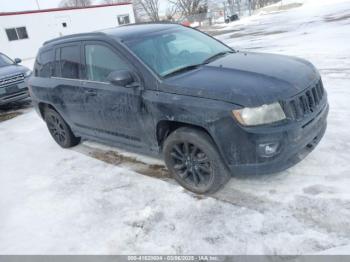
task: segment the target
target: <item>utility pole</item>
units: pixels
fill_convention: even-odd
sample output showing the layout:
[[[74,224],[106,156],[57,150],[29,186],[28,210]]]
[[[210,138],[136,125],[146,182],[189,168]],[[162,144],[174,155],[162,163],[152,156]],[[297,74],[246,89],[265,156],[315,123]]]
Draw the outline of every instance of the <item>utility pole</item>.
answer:
[[[225,20],[227,15],[226,8],[226,2],[223,2],[224,6],[224,20]]]
[[[248,5],[249,11],[249,16],[251,16],[251,0],[248,0],[248,3],[249,7]]]
[[[39,0],[36,0],[36,4],[39,11],[40,9]]]

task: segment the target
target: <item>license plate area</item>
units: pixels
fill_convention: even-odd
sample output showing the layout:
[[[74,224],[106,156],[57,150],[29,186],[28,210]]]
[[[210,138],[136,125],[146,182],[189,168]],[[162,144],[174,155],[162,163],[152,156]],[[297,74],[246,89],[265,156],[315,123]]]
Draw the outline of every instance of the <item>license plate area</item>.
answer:
[[[19,89],[17,85],[13,85],[6,87],[6,93],[14,93],[18,91],[19,91]]]

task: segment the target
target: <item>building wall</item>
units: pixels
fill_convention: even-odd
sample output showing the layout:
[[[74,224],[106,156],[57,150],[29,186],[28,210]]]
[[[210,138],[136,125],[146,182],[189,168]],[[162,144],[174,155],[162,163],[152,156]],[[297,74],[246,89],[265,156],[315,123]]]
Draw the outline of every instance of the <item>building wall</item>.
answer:
[[[124,5],[101,7],[85,9],[68,10],[48,12],[24,14],[0,16],[0,51],[12,58],[18,57],[22,59],[27,59],[34,58],[38,50],[45,41],[64,35],[93,31],[118,26],[118,21],[117,17],[120,15],[129,14],[130,19],[130,23],[134,23],[135,21],[132,5]],[[23,27],[24,25],[27,29],[28,39],[9,41],[5,30],[6,28]],[[67,28],[63,27],[62,23],[67,23]]]

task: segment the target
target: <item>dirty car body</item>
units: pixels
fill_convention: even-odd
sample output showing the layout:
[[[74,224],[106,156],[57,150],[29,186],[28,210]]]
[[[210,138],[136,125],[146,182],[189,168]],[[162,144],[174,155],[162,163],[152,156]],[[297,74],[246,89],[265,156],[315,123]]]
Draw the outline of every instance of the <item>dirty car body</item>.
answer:
[[[296,163],[315,147],[325,133],[327,120],[328,108],[327,96],[317,69],[310,62],[297,58],[271,54],[239,52],[196,30],[173,24],[150,24],[146,25],[133,25],[92,33],[69,36],[47,42],[39,52],[35,68],[35,76],[30,79],[30,87],[33,101],[40,115],[44,116],[44,107],[49,107],[57,111],[69,125],[75,136],[138,149],[159,154],[164,150],[164,143],[173,132],[183,127],[196,129],[209,137],[221,158],[223,164],[231,174],[256,174],[280,171]],[[97,77],[105,68],[101,65],[90,66],[95,50],[107,48],[118,56],[113,61],[120,60],[124,66],[119,71],[118,65],[112,66],[120,72],[110,74],[107,80]],[[193,35],[201,41],[190,50],[181,50],[178,46],[188,46],[186,36],[182,40],[182,35]],[[64,67],[64,63],[71,63],[73,77]],[[134,81],[118,82],[118,78],[125,79],[128,73]],[[199,44],[204,41],[208,41],[207,47]]]
[[[9,58],[4,54],[0,53],[0,105],[8,104],[8,103],[24,99],[29,97],[27,81],[31,73],[29,69],[23,66],[19,65],[21,59],[15,59],[15,62]]]

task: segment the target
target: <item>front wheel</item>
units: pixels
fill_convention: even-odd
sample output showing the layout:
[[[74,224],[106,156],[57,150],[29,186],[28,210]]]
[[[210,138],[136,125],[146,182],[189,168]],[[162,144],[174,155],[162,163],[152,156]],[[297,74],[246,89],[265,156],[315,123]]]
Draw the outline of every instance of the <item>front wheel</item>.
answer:
[[[206,133],[196,129],[188,128],[180,128],[171,133],[164,143],[164,157],[166,165],[177,182],[185,188],[195,193],[201,194],[214,193],[229,180],[230,176],[227,169],[210,137]]]
[[[64,120],[55,110],[48,108],[45,111],[45,121],[51,135],[54,139],[61,147],[66,148],[72,147],[80,143],[80,138],[74,136],[74,135],[67,123]]]

